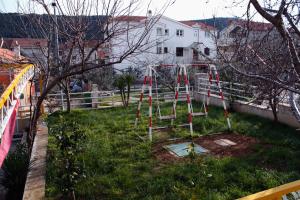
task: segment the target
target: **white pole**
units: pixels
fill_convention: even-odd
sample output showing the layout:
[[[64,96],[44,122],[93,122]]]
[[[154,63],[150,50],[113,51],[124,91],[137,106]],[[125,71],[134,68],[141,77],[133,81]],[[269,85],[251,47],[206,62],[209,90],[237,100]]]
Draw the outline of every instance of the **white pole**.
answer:
[[[190,128],[190,132],[192,138],[193,135],[193,128],[192,121],[191,100],[189,90],[189,82],[188,80],[186,66],[184,65],[180,66],[183,68],[184,80],[186,92],[186,95],[188,107],[188,121]]]
[[[140,111],[143,98],[144,92],[146,85],[148,75],[149,67],[147,67],[145,72],[143,86],[142,84],[142,89],[140,94],[140,98],[139,100],[137,112],[136,114],[135,127],[137,127],[137,124],[140,117]]]

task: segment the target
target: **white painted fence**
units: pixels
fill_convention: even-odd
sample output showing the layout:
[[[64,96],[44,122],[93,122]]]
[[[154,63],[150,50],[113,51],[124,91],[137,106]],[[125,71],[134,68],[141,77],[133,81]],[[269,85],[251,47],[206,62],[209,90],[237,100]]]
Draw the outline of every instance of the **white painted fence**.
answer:
[[[266,118],[273,120],[274,119],[273,114],[271,110],[266,103],[262,102],[260,104],[254,103],[257,101],[252,101],[255,99],[254,95],[248,92],[248,88],[253,86],[245,85],[241,84],[222,81],[221,83],[223,88],[226,102],[227,106],[233,108],[235,111],[245,113],[251,114]],[[279,122],[295,127],[299,128],[300,124],[295,117],[289,104],[286,98],[283,103],[279,104],[277,113]],[[208,78],[202,78],[201,73],[197,79],[197,85],[196,90],[194,93],[194,97],[196,101],[203,101],[203,95],[207,95]],[[217,106],[222,106],[222,102],[219,97],[217,87],[211,87],[211,91],[210,104]]]

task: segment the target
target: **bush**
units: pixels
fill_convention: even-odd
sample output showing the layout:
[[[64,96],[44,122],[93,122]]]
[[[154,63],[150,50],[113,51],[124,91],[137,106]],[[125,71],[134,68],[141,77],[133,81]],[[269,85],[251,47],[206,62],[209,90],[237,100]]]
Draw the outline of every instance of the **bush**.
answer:
[[[22,199],[25,184],[30,161],[26,145],[24,144],[18,144],[15,151],[14,152],[9,154],[5,160],[3,164],[2,168],[4,172],[4,175],[2,180],[1,183],[8,191],[6,195],[6,199],[13,200],[17,200]]]
[[[83,160],[78,157],[83,150],[83,146],[86,136],[84,132],[75,122],[71,121],[67,121],[62,117],[60,115],[60,123],[50,129],[50,134],[53,134],[55,137],[55,146],[58,150],[58,154],[56,156],[55,168],[57,171],[57,175],[59,175],[54,178],[54,182],[60,190],[65,199],[75,199],[75,187],[79,180],[85,177]]]

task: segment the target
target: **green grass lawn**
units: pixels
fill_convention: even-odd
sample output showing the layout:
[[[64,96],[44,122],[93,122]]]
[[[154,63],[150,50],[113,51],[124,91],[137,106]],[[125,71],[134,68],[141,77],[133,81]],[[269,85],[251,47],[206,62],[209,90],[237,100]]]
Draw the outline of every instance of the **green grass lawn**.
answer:
[[[147,108],[146,104],[141,113],[145,115],[136,131],[132,124],[135,118],[136,105],[127,109],[121,108],[115,108],[104,110],[80,111],[73,111],[69,114],[63,113],[55,113],[48,118],[48,125],[50,129],[48,152],[46,194],[48,199],[67,199],[67,196],[62,196],[64,187],[59,181],[63,175],[62,173],[66,164],[60,161],[61,156],[57,141],[55,127],[62,126],[64,121],[70,124],[77,124],[87,137],[83,140],[79,140],[80,151],[76,152],[75,159],[82,166],[84,175],[76,181],[74,190],[77,199],[147,199],[152,200],[157,199],[201,199],[205,200],[212,199],[229,200],[237,198],[269,188],[300,179],[300,134],[293,128],[254,116],[237,113],[231,113],[233,132],[257,138],[261,142],[255,146],[253,154],[242,157],[229,157],[219,158],[211,156],[199,156],[179,162],[161,163],[151,154],[151,145],[148,141],[143,142],[137,135],[146,136],[147,130]],[[195,135],[200,135],[216,133],[227,129],[222,109],[218,108],[210,108],[209,118],[194,118],[194,125]],[[175,128],[169,137],[189,137],[189,129]],[[181,104],[178,110],[178,118],[175,123],[186,122],[186,104]],[[171,104],[166,104],[162,110],[165,115],[171,110]],[[155,133],[154,143],[161,138]],[[199,105],[194,104],[194,111],[199,110]]]

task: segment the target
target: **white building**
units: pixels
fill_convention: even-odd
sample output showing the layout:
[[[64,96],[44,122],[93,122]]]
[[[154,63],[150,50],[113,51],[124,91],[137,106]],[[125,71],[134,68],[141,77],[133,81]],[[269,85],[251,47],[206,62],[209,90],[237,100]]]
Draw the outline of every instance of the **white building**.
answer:
[[[272,40],[278,41],[279,36],[277,30],[273,29],[273,25],[269,23],[256,22],[252,21],[248,21],[240,19],[236,19],[231,21],[228,26],[221,31],[219,35],[218,41],[218,45],[219,53],[228,60],[231,60],[236,54],[239,49],[238,47],[247,44],[247,46],[251,46],[251,44],[258,42],[260,44],[264,37],[266,41],[271,42],[275,42]]]
[[[186,63],[186,64],[199,62],[200,63],[205,61],[201,55],[205,55],[213,60],[216,56],[216,49],[214,37],[216,30],[215,28],[202,23],[199,23],[191,21],[177,21],[164,16],[160,16],[159,19],[156,15],[157,21],[151,29],[150,32],[144,40],[141,47],[134,52],[137,52],[129,56],[120,64],[116,64],[114,67],[119,70],[125,69],[129,67],[142,67],[149,64],[157,64],[161,63],[165,64]],[[117,58],[125,52],[135,44],[143,33],[145,29],[149,17],[131,16],[125,16],[115,19],[119,26],[124,26],[124,32],[115,36],[111,42],[111,58]],[[154,18],[150,16],[150,20]],[[128,31],[128,26],[130,30]]]

